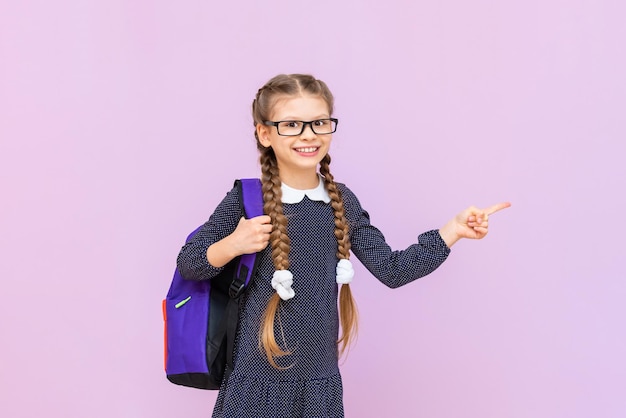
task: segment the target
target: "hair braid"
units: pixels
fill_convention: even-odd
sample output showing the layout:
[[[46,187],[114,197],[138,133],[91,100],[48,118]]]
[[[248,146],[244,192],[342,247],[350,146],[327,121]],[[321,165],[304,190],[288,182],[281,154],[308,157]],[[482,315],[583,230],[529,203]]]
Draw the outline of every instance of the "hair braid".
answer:
[[[290,249],[290,240],[287,234],[287,219],[283,212],[281,182],[278,168],[274,154],[269,147],[261,156],[262,180],[262,187],[264,203],[264,212],[270,216],[273,227],[270,237],[270,242],[272,249],[272,257],[276,270],[289,269],[289,264],[288,256]]]
[[[281,182],[278,168],[274,153],[271,148],[265,148],[261,154],[260,158],[262,173],[262,188],[264,204],[264,211],[271,219],[273,227],[270,237],[270,243],[272,250],[272,257],[276,270],[285,270],[289,268],[290,239],[287,234],[287,219],[283,212]],[[283,350],[276,342],[274,330],[274,324],[281,300],[276,292],[271,297],[264,314],[259,334],[259,346],[265,351],[269,364],[278,369],[284,369],[275,362],[275,358],[290,354],[290,350]],[[280,325],[280,314],[278,318]],[[287,343],[283,340],[283,345]]]
[[[350,255],[350,250],[349,227],[345,215],[345,211],[341,194],[330,171],[329,166],[332,158],[327,154],[320,163],[320,172],[324,177],[325,185],[331,200],[331,205],[334,211],[335,221],[335,235],[337,239],[338,248],[337,255],[338,259],[349,259]],[[356,305],[348,283],[341,286],[339,301],[340,309],[340,319],[342,331],[342,337],[338,340],[340,354],[343,354],[355,337],[358,329],[358,313]]]

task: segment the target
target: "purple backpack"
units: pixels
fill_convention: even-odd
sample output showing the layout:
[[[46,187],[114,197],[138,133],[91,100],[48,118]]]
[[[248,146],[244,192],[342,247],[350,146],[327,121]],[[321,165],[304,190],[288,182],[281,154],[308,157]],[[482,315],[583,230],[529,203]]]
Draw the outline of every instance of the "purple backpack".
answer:
[[[245,254],[231,261],[219,275],[210,280],[186,280],[175,270],[171,285],[162,307],[165,325],[165,368],[167,379],[176,384],[203,389],[219,389],[228,365],[228,371],[232,370],[232,357],[235,336],[237,329],[239,300],[252,278],[256,268],[257,254]],[[263,199],[260,179],[243,179],[234,182],[239,191],[242,215],[248,218],[263,215]],[[187,238],[187,242],[194,236],[201,227],[197,227]]]

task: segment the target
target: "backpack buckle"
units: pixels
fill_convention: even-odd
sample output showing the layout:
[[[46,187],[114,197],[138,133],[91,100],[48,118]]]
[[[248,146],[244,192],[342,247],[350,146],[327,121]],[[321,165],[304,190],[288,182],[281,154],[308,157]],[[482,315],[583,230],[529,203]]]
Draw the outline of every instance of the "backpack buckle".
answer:
[[[246,280],[248,276],[249,270],[245,264],[241,264],[238,271],[229,288],[229,296],[234,299],[238,298],[243,292],[246,286]]]
[[[231,284],[229,288],[229,296],[233,299],[235,299],[239,297],[243,292],[245,288],[245,283],[243,283],[237,280],[234,280]]]

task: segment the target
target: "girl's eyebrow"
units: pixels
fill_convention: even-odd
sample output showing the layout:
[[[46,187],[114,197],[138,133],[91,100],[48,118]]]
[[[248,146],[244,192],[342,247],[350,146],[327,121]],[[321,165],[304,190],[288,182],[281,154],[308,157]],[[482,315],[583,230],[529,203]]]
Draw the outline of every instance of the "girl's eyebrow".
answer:
[[[286,116],[278,120],[292,120],[301,121],[305,119],[300,119],[299,117],[291,116]],[[312,120],[327,119],[330,117],[326,114],[321,114],[323,115],[319,115],[312,119],[309,120]]]

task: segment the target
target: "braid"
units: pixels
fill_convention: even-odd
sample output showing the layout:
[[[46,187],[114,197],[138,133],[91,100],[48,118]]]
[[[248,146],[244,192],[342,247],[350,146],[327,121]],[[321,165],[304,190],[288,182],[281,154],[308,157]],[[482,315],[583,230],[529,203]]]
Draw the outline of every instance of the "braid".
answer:
[[[350,255],[349,252],[351,247],[349,237],[349,228],[345,216],[345,211],[341,194],[336,185],[334,178],[330,172],[329,166],[332,158],[327,154],[320,163],[320,173],[324,176],[326,188],[331,199],[331,205],[334,211],[335,219],[335,235],[337,239],[338,248],[337,257],[340,259],[349,259]]]
[[[264,205],[264,212],[270,216],[273,227],[270,237],[270,242],[272,249],[272,257],[276,270],[289,269],[289,263],[288,256],[290,249],[290,240],[287,234],[287,219],[283,213],[281,181],[278,168],[274,154],[271,149],[267,149],[261,156],[262,180],[262,186]]]
[[[334,211],[335,221],[335,235],[337,239],[338,250],[336,255],[340,259],[349,259],[350,253],[349,227],[345,215],[345,211],[341,194],[330,171],[329,166],[332,158],[327,154],[320,163],[320,172],[324,177],[325,185],[331,200],[331,205]],[[358,314],[355,302],[348,284],[343,284],[341,287],[339,300],[340,310],[340,319],[342,331],[342,335],[338,342],[340,346],[340,354],[343,354],[355,337],[358,329]]]
[[[273,150],[266,148],[261,154],[260,158],[262,173],[262,188],[264,204],[264,212],[270,216],[273,229],[270,235],[270,243],[272,250],[272,257],[276,270],[285,270],[289,268],[290,239],[287,234],[287,219],[283,213],[281,184],[278,167]],[[276,369],[285,369],[277,365],[274,358],[289,355],[290,351],[281,349],[275,340],[274,325],[281,299],[275,292],[269,302],[264,314],[259,335],[259,346],[266,354],[269,363]],[[280,314],[278,318],[280,325]]]

